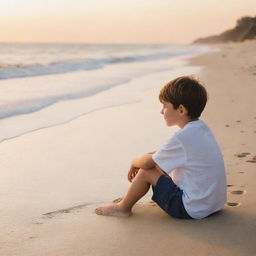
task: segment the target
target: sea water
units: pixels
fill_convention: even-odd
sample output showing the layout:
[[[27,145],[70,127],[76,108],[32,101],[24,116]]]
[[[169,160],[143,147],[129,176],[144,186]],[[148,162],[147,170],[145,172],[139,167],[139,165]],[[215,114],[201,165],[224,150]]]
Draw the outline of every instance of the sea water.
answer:
[[[131,82],[142,77],[158,72],[178,69],[185,65],[183,59],[210,51],[215,50],[207,46],[183,45],[164,44],[158,45],[92,44],[21,44],[1,43],[0,49],[0,142],[20,135],[29,132],[67,122],[79,116],[104,108],[135,102],[140,100],[138,96],[140,91],[149,85],[143,84],[136,87],[130,88]],[[116,93],[118,88],[118,96]]]

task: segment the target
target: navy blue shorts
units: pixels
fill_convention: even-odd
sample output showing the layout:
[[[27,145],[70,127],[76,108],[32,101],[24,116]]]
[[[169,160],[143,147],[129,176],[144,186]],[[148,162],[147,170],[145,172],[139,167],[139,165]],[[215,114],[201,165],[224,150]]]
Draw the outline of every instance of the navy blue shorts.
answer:
[[[166,213],[173,217],[177,218],[188,219],[192,219],[192,218],[186,211],[183,204],[182,197],[183,191],[175,184],[170,176],[165,173],[164,174],[160,176],[157,182],[155,188],[153,185],[152,187],[153,193],[152,200],[158,204]]]

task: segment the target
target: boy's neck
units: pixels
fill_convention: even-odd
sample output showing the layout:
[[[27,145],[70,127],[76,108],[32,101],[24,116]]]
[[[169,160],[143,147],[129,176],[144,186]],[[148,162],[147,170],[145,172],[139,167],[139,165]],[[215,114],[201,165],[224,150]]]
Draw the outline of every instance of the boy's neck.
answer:
[[[198,118],[193,119],[189,118],[184,118],[186,119],[180,120],[179,124],[177,124],[181,129],[185,127],[189,122],[191,122],[199,120]]]

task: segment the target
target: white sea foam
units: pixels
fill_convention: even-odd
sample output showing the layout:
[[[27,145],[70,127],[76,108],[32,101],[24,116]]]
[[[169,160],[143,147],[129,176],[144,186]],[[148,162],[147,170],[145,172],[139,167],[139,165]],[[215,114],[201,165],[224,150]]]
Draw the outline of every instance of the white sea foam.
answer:
[[[83,70],[87,70],[100,69],[108,65],[119,63],[124,63],[148,61],[166,59],[171,57],[202,53],[209,50],[209,47],[205,46],[200,46],[157,45],[110,45],[66,44],[0,44],[0,54],[1,58],[0,63],[0,79],[8,79],[13,78],[37,76],[53,74],[58,74]]]

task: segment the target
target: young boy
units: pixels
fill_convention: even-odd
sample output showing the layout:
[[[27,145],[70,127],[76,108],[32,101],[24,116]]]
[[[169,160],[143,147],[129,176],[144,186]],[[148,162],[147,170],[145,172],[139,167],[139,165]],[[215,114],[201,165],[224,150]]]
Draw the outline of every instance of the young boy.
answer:
[[[200,219],[220,210],[223,208],[226,201],[226,179],[223,158],[219,147],[212,133],[205,123],[199,119],[207,101],[207,93],[205,89],[198,81],[191,77],[183,76],[175,79],[167,83],[160,91],[159,98],[163,106],[161,112],[168,127],[178,125],[181,129],[172,136],[162,147],[159,151],[148,153],[133,160],[128,175],[128,180],[132,183],[125,197],[118,203],[97,208],[95,212],[99,215],[124,216],[130,216],[133,205],[142,197],[146,194],[152,184],[153,193],[152,200],[156,202],[164,211],[172,217],[190,219]]]

